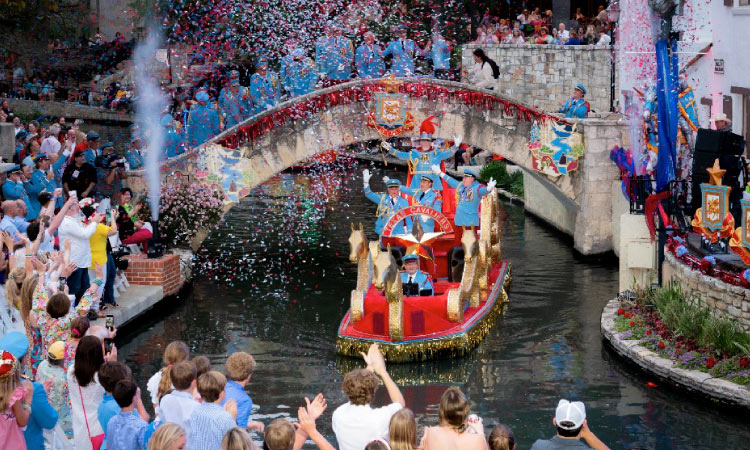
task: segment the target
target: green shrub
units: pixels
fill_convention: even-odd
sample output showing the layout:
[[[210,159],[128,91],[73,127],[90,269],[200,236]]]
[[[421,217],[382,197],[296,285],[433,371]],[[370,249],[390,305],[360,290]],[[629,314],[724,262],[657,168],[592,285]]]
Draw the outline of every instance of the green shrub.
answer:
[[[643,299],[644,304],[652,304],[658,312],[660,319],[675,335],[697,340],[701,346],[711,348],[720,354],[735,355],[750,354],[750,334],[746,333],[735,321],[728,318],[718,318],[713,315],[708,307],[696,296],[689,296],[680,285],[673,283],[666,287],[648,290],[644,292]]]
[[[512,193],[513,194],[522,197],[524,192],[523,181],[523,174],[519,171],[510,174],[507,169],[507,164],[503,161],[493,160],[483,166],[480,171],[479,175],[482,182],[486,183],[492,177],[497,183],[497,187]]]

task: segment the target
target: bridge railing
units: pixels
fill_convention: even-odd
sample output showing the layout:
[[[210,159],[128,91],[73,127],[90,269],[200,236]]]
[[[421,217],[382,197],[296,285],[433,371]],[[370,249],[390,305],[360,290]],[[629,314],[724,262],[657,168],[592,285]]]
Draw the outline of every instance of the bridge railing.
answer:
[[[207,142],[183,154],[162,163],[161,172],[165,174],[186,169],[189,161],[193,161],[205,146],[217,144],[230,148],[237,148],[262,136],[279,126],[302,119],[340,105],[370,101],[374,93],[384,91],[383,81],[391,79],[359,79],[322,89],[287,100],[242,122],[226,130]],[[486,110],[503,110],[505,115],[525,121],[546,120],[568,123],[567,120],[503,94],[474,87],[470,84],[429,78],[396,78],[400,83],[399,92],[407,95],[437,100],[455,101]],[[132,176],[143,176],[143,170],[132,171]]]

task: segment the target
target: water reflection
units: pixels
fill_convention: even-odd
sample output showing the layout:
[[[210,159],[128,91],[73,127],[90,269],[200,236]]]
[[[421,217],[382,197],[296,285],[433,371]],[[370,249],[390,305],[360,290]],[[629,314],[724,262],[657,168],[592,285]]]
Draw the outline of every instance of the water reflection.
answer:
[[[120,354],[132,368],[141,386],[161,366],[161,355],[166,344],[175,338],[187,341],[194,354],[206,354],[220,371],[227,354],[241,349],[253,354],[259,364],[248,389],[262,419],[290,414],[307,397],[324,392],[331,408],[321,419],[320,430],[331,439],[330,413],[345,400],[340,388],[342,373],[357,365],[359,361],[335,356],[335,334],[355,281],[355,267],[346,260],[349,223],[362,221],[366,228],[373,229],[375,207],[362,196],[359,169],[345,167],[331,174],[282,174],[260,188],[230,213],[224,225],[206,242],[202,260],[209,265],[186,298],[160,308],[120,336]],[[514,265],[509,309],[477,349],[468,358],[392,366],[391,370],[402,386],[408,404],[423,425],[436,424],[439,398],[447,384],[458,384],[470,397],[472,410],[482,416],[489,427],[501,421],[513,427],[521,448],[528,448],[536,438],[549,438],[554,432],[551,421],[559,397],[585,400],[591,429],[613,448],[745,448],[750,436],[746,414],[721,413],[718,408],[691,401],[686,394],[646,387],[647,378],[635,373],[603,348],[599,331],[599,312],[617,288],[617,267],[610,262],[587,262],[576,258],[567,239],[523,213],[519,207],[504,206],[503,253]],[[385,402],[386,392],[380,389],[376,401]],[[379,178],[374,176],[373,187],[379,191]],[[404,173],[383,173],[404,178]]]

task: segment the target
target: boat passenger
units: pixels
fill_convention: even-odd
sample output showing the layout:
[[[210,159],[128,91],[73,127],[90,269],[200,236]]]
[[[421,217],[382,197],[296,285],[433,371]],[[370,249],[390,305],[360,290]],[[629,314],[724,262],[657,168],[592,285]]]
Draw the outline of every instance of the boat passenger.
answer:
[[[442,197],[440,192],[432,188],[433,184],[432,178],[422,175],[419,188],[415,189],[404,186],[400,186],[400,192],[405,194],[413,198],[413,205],[426,206],[437,211],[442,211]],[[426,215],[420,215],[418,218],[424,232],[429,233],[434,232],[434,220],[430,217]],[[387,184],[390,179],[386,176],[382,178]]]
[[[454,220],[456,226],[461,226],[465,227],[474,226],[479,226],[479,206],[481,198],[485,196],[494,189],[496,185],[496,181],[491,177],[485,188],[477,180],[478,176],[475,170],[464,167],[464,173],[463,182],[460,182],[442,172],[439,166],[433,165],[432,170],[448,183],[448,185],[456,190],[457,205]]]
[[[433,290],[432,279],[430,275],[420,270],[419,269],[419,257],[415,254],[408,254],[403,257],[403,262],[405,271],[401,273],[403,292],[403,296],[430,296],[434,295]]]
[[[378,193],[372,192],[369,186],[369,182],[371,175],[368,169],[363,170],[364,189],[366,197],[378,205],[376,214],[377,218],[375,226],[375,230],[378,235],[382,235],[383,229],[393,215],[402,209],[408,207],[407,200],[399,195],[399,189],[402,183],[397,179],[389,179],[386,184],[388,191],[385,193]],[[391,234],[405,234],[407,230],[411,230],[412,224],[412,218],[408,217],[396,224]]]

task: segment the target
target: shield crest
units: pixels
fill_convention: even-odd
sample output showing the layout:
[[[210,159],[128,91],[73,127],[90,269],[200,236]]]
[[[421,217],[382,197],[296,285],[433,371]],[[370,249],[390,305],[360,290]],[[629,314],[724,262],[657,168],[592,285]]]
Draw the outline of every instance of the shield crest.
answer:
[[[381,126],[386,126],[391,127],[404,125],[406,121],[405,97],[401,94],[395,93],[375,92],[376,108],[376,123]]]

